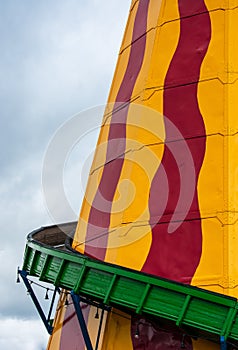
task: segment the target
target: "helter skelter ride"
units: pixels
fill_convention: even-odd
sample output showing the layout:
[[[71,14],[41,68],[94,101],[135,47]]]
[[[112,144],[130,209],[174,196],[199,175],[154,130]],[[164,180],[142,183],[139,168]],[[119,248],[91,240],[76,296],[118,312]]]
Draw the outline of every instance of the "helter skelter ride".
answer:
[[[23,265],[19,272],[36,307],[50,335],[48,350],[92,349],[99,350],[162,350],[183,348],[197,350],[238,349],[238,318],[237,314],[238,274],[237,254],[238,250],[238,182],[237,178],[238,116],[238,0],[133,0],[108,101],[110,107],[105,110],[99,137],[78,222],[41,228],[28,235]],[[30,276],[38,277],[40,281],[51,283],[54,289],[49,315],[45,315],[29,280]],[[55,316],[52,321],[53,302],[58,300]]]

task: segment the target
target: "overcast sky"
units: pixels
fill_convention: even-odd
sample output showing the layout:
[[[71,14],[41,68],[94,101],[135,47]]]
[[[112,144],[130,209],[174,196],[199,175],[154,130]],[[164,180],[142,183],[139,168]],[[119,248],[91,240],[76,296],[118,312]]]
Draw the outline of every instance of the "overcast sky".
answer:
[[[42,193],[41,178],[42,168],[47,147],[56,130],[66,121],[79,112],[106,102],[129,10],[130,0],[43,0],[39,1],[27,0],[0,0],[0,36],[1,50],[0,59],[1,149],[0,195],[1,225],[1,236],[0,259],[1,266],[0,299],[0,349],[9,350],[45,350],[48,336],[22,284],[15,284],[17,266],[21,265],[27,233],[38,227],[54,223],[47,210]],[[95,132],[81,141],[81,149],[74,148],[74,155],[69,157],[65,174],[65,190],[75,212],[79,211],[82,195],[80,188],[80,180],[84,149],[88,156],[95,145]]]

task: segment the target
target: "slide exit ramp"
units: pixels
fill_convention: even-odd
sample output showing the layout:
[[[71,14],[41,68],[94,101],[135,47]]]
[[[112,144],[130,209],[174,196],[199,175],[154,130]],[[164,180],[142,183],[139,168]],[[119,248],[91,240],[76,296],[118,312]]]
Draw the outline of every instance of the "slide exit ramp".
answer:
[[[73,301],[77,302],[79,296],[92,300],[108,307],[115,307],[131,314],[139,314],[151,319],[166,322],[174,323],[188,334],[199,337],[203,337],[212,341],[221,343],[221,349],[227,349],[227,343],[238,349],[238,319],[237,314],[238,306],[237,299],[191,286],[175,282],[107,263],[102,262],[72,251],[68,251],[64,244],[66,235],[70,235],[75,223],[58,226],[44,227],[28,235],[24,258],[23,267],[19,271],[29,291],[31,287],[27,280],[27,276],[36,276],[41,281],[47,282],[58,288],[62,288],[70,291]],[[33,300],[41,316],[42,311],[37,300]],[[47,320],[43,319],[48,328],[50,334],[52,329]]]

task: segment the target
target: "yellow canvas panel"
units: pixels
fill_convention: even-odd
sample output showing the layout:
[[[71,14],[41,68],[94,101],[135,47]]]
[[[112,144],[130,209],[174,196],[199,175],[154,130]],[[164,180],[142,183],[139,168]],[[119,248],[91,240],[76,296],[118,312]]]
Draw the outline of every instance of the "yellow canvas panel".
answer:
[[[201,67],[200,78],[201,81],[211,79],[218,79],[223,83],[227,82],[227,77],[225,65],[226,53],[224,42],[225,40],[226,13],[224,10],[220,9],[216,11],[212,11],[209,13],[211,22],[211,38],[206,55],[204,59]]]
[[[155,87],[163,87],[164,81],[166,75],[172,58],[176,49],[178,42],[180,31],[180,25],[179,21],[174,21],[166,23],[162,26],[156,29],[156,33],[155,40],[153,44],[154,45],[151,57],[150,67],[147,80],[146,87],[146,94],[145,98],[149,99],[149,97],[154,91]],[[173,6],[170,10],[172,11],[172,9],[178,11],[177,6]],[[148,90],[151,89],[151,91]]]
[[[100,322],[100,321],[102,310],[94,306],[90,306],[90,309],[87,322],[87,327],[89,335],[93,348],[95,349],[96,344],[97,340]],[[107,312],[104,312],[101,328],[100,336],[98,345],[97,349],[100,350],[102,349],[102,345],[107,317]],[[85,345],[85,350],[87,350],[86,346]]]
[[[123,213],[123,222],[142,221],[148,220],[147,205],[148,205],[149,195],[150,186],[158,166],[162,158],[164,147],[163,144],[161,144],[148,147],[144,147],[138,151],[128,153],[124,163],[121,176],[121,180],[125,180],[128,179],[127,188],[129,194],[124,206]]]
[[[224,171],[226,153],[224,149],[225,143],[224,145],[225,140],[224,136],[217,134],[207,137],[206,142],[206,150],[204,159],[200,173],[199,177],[198,186],[198,194],[200,213],[202,218],[217,215],[218,212],[222,212],[227,210],[226,203],[224,202],[225,180],[224,175]]]
[[[124,349],[129,350],[133,350],[131,339],[131,319],[129,315],[122,312],[114,308],[108,316],[105,331],[105,335],[103,341],[102,350],[120,350]]]
[[[221,10],[219,9],[225,10],[232,9],[238,5],[238,4],[237,0],[220,0],[216,1],[212,0],[205,0],[206,5],[208,10],[210,11]]]
[[[231,11],[227,11],[227,15],[226,24],[227,28],[228,36],[226,40],[226,44],[228,60],[228,71],[230,76],[229,78],[229,82],[231,83],[238,79],[238,45],[237,40],[238,18],[238,7],[234,7],[236,8],[229,10]],[[238,6],[238,2],[236,0],[236,6]]]
[[[224,288],[227,287],[226,283],[228,270],[227,269],[227,252],[224,251],[224,244],[227,245],[227,228],[221,223],[219,219],[215,217],[204,219],[201,220],[203,237],[202,242],[202,253],[200,261],[198,267],[194,276],[192,280],[192,284],[202,288],[208,289],[220,293],[224,293]]]
[[[202,219],[203,239],[202,254],[200,262],[192,281],[192,284],[202,288],[208,289],[220,293],[232,296],[238,298],[238,283],[237,252],[237,240],[238,221],[236,221],[232,224],[225,224],[220,221],[220,218],[208,218],[206,219]],[[229,216],[229,213],[225,214]]]
[[[149,3],[148,17],[147,24],[147,32],[150,30],[154,29],[155,27],[159,25],[159,18],[160,18],[162,14],[161,9],[163,1],[164,0],[154,0]]]
[[[131,2],[130,11],[131,11],[133,7],[134,7],[136,3],[138,3],[139,0],[132,0]]]
[[[123,167],[119,184],[118,184],[114,199],[112,208],[111,221],[110,227],[116,227],[120,222],[126,223],[134,221],[139,221],[143,222],[148,220],[148,216],[147,205],[149,196],[150,182],[148,171],[146,173],[145,169],[141,163],[137,162],[135,156],[138,156],[139,162],[143,153],[147,154],[149,152],[143,152],[146,148],[139,152],[132,152],[133,159],[131,160],[127,157],[124,161]],[[153,154],[150,151],[149,155]],[[117,219],[119,214],[119,220]]]
[[[234,217],[232,221],[238,220],[238,205],[237,207],[238,199],[238,188],[237,184],[238,174],[238,164],[237,160],[238,150],[238,135],[236,132],[234,135],[226,137],[227,141],[228,149],[228,180],[227,178],[228,184],[228,209],[229,211],[234,213]]]
[[[238,239],[237,235],[238,229],[238,220],[236,216],[236,220],[231,224],[227,225],[228,234],[227,236],[228,242],[227,246],[228,246],[228,285],[229,289],[227,294],[228,294],[234,297],[238,298],[238,274],[237,257],[237,253]]]
[[[163,114],[163,95],[164,91],[163,88],[150,88],[144,91],[143,99],[143,103],[146,104],[144,105],[159,112]],[[164,128],[160,130],[163,131],[164,129]]]
[[[161,8],[162,13],[158,24],[160,26],[162,26],[166,23],[177,20],[180,18],[178,10],[178,1],[170,0],[163,0],[162,5],[162,10]]]
[[[148,241],[148,246],[151,241],[150,235],[151,229],[148,222],[139,222],[137,223],[128,223],[119,225],[114,228],[110,228],[110,231],[108,233],[108,238],[107,249],[111,248],[111,252],[108,252],[108,254],[112,254],[113,258],[113,261],[109,261],[109,255],[107,255],[107,262],[114,263],[115,255],[112,251],[112,249],[116,248],[124,249],[124,247],[128,248],[129,245],[132,253],[133,249],[133,244],[135,244],[135,247],[138,246],[138,243],[143,237],[144,241]],[[128,267],[124,264],[123,262],[123,266]],[[147,251],[146,245],[145,250]],[[124,258],[127,260],[127,257]]]
[[[126,244],[125,235],[121,237],[121,242],[113,242],[113,233],[109,238],[109,242],[106,254],[105,261],[117,264],[118,265],[137,270],[141,270],[147,257],[150,248],[151,242],[151,229],[150,225],[143,224],[139,224],[133,228],[133,225],[127,225],[128,229],[127,234],[127,240],[128,244]]]
[[[197,338],[199,339],[192,339],[193,349],[194,350],[220,350],[221,348],[219,344],[215,344],[206,340],[201,339]]]
[[[231,10],[235,9],[238,5],[238,1],[236,0],[226,0],[227,4],[228,2],[228,8]],[[225,3],[225,0],[223,0],[224,1]]]
[[[201,80],[198,85],[198,99],[200,111],[202,115],[204,122],[206,131],[206,135],[210,135],[217,134],[226,135],[228,131],[226,126],[227,124],[225,120],[224,112],[225,108],[224,104],[225,92],[225,85],[218,79],[213,79],[209,80]]]
[[[238,88],[238,80],[236,79],[235,81],[231,83],[226,85],[226,102],[227,124],[227,128],[228,132],[226,132],[230,135],[235,135],[238,131],[238,120],[237,116],[238,108],[237,104]],[[228,118],[229,115],[229,120]]]
[[[238,1],[236,0],[220,0],[216,1],[212,0],[205,0],[206,4],[207,7],[209,11],[220,10],[218,9],[229,10],[235,10],[238,5]]]
[[[132,150],[139,150],[143,147],[154,145],[163,144],[165,140],[165,133],[164,118],[162,114],[153,109],[146,107],[148,106],[138,104],[136,105],[131,105],[128,115],[127,123],[126,128],[126,134],[127,136],[126,141],[127,145],[126,147],[127,151]]]
[[[209,12],[211,22],[212,32],[211,40],[208,49],[207,53],[202,64],[200,78],[201,81],[209,79],[216,79],[220,80],[220,83],[223,84],[228,83],[228,79],[226,63],[227,59],[226,33],[227,21],[227,16],[231,11],[224,11],[221,7],[215,11],[211,11]]]
[[[57,306],[56,313],[54,319],[53,328],[53,332],[50,338],[48,343],[47,350],[51,350],[60,349],[60,341],[63,324],[64,319],[65,315],[66,308],[64,307],[66,298],[66,294],[64,293],[65,292],[61,293]]]

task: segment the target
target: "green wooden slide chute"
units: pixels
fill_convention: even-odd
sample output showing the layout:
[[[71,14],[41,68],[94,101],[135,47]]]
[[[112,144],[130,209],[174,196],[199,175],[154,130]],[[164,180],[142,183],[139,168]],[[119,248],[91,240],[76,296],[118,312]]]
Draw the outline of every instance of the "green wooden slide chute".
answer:
[[[174,323],[189,334],[219,342],[221,337],[235,345],[238,345],[238,321],[237,312],[238,306],[237,299],[191,286],[178,283],[129,269],[92,259],[76,252],[69,251],[63,246],[56,245],[57,239],[62,240],[63,235],[61,229],[56,226],[48,228],[42,228],[29,235],[24,256],[23,270],[31,276],[37,276],[41,280],[55,285],[106,305],[118,308],[131,314],[140,314],[145,317],[164,322]],[[47,233],[51,237],[49,246],[47,243]]]

